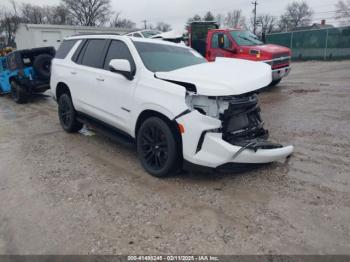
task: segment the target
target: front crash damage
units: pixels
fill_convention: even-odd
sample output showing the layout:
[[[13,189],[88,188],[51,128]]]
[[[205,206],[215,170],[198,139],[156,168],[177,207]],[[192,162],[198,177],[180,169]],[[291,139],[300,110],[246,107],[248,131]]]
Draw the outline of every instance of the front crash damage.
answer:
[[[193,164],[215,168],[230,163],[259,164],[274,162],[285,158],[292,154],[294,149],[293,146],[282,147],[282,145],[268,141],[269,133],[264,127],[264,123],[261,118],[257,95],[253,94],[238,96],[211,97],[189,94],[185,100],[192,111],[175,120],[186,128],[183,137],[183,151],[185,160]]]
[[[257,95],[255,93],[260,89],[270,84],[272,80],[271,67],[265,63],[236,59],[218,59],[213,63],[205,63],[167,72],[156,73],[155,78],[182,86],[186,89],[186,103],[189,109],[185,114],[181,114],[176,120],[185,129],[182,135],[184,159],[192,164],[214,168],[232,163],[251,164],[263,164],[281,160],[291,155],[294,150],[293,146],[284,146],[268,141],[269,133],[264,127],[264,123],[261,118]]]

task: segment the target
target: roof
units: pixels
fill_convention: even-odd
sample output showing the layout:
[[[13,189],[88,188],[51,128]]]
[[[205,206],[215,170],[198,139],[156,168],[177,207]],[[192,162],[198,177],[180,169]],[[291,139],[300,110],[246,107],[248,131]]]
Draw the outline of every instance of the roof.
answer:
[[[112,32],[119,33],[123,33],[130,32],[131,30],[126,28],[122,28],[104,27],[82,26],[64,25],[41,24],[20,24],[19,27],[26,27],[27,30],[32,29],[52,29],[71,30],[75,30],[79,31],[80,30],[89,31]]]

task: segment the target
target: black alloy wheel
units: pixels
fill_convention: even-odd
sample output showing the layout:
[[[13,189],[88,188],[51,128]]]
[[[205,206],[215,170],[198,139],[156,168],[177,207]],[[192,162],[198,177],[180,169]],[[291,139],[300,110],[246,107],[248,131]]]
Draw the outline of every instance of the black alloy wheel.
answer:
[[[68,94],[64,94],[60,96],[59,101],[58,113],[61,126],[66,132],[71,133],[78,132],[82,127],[84,125],[77,121],[76,116],[76,112],[70,97]]]
[[[167,123],[161,119],[156,117],[153,117],[148,119],[142,124],[138,133],[137,140],[137,148],[140,160],[144,168],[152,175],[158,177],[163,177],[170,174],[178,167],[177,165],[179,157],[178,147],[173,133]]]

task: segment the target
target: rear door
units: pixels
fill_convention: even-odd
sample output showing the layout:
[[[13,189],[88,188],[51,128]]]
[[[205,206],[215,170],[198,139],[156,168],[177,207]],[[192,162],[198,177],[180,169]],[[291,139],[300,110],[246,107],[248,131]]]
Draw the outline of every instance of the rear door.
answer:
[[[78,105],[79,110],[83,112],[96,118],[100,118],[103,117],[103,110],[96,105],[99,104],[97,93],[98,94],[101,83],[98,78],[103,66],[103,61],[106,45],[108,41],[105,39],[90,39],[85,41],[84,45],[81,50],[80,50],[75,62],[78,64],[75,69],[71,71],[71,76],[74,80],[75,86],[72,88],[75,90],[74,95],[74,99]]]

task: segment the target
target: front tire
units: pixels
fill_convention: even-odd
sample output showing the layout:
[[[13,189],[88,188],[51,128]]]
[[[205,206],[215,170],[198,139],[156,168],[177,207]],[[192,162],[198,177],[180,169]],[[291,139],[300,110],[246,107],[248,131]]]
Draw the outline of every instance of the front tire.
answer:
[[[12,97],[15,102],[19,104],[22,104],[27,102],[28,96],[27,92],[15,81],[11,81],[11,91]]]
[[[164,177],[176,171],[179,167],[178,162],[179,164],[180,154],[178,144],[176,141],[175,135],[167,123],[163,120],[157,117],[151,117],[143,122],[137,134],[137,151],[142,165],[147,172],[156,177]]]
[[[69,133],[73,133],[77,132],[82,129],[83,125],[83,124],[77,121],[76,116],[77,118],[77,113],[74,107],[71,99],[69,95],[67,94],[62,94],[59,99],[58,108],[58,112],[60,123],[62,127],[65,131]]]

